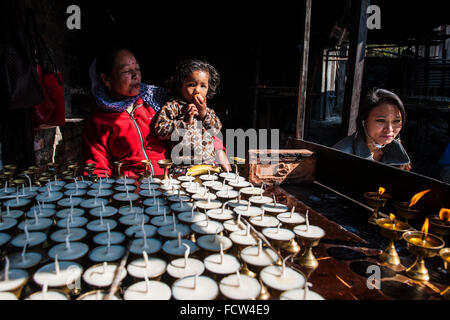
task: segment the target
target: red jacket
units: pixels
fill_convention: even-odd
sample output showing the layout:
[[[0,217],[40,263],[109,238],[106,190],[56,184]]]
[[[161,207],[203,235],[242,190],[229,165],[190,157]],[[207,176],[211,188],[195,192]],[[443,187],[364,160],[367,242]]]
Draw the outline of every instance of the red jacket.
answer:
[[[149,168],[154,175],[163,175],[164,171],[156,162],[162,159],[167,159],[170,154],[165,141],[161,140],[156,133],[154,126],[154,121],[156,121],[156,111],[145,103],[135,108],[132,116],[127,111],[119,112],[108,112],[98,111],[93,114],[87,119],[82,136],[83,142],[82,152],[83,152],[84,163],[96,163],[95,174],[104,177],[106,172],[109,176],[118,172],[112,172],[114,160],[123,162],[121,169],[121,173],[130,177],[138,177],[144,170],[144,166],[140,161],[147,159],[151,160],[152,168]],[[214,136],[214,142],[215,150],[222,149],[226,152],[221,140]],[[138,105],[143,103],[143,99],[139,99],[136,103]]]
[[[124,162],[120,172],[130,177],[137,177],[140,173],[144,171],[144,166],[140,161],[147,159],[151,160],[154,175],[160,175],[164,174],[164,170],[160,168],[156,162],[161,159],[165,159],[168,153],[165,143],[156,134],[152,120],[157,113],[145,103],[135,108],[131,116],[127,111],[119,112],[106,112],[98,111],[92,115],[87,121],[83,133],[83,156],[85,164],[90,163],[96,163],[96,167],[94,173],[104,177],[105,171],[110,176],[117,173],[112,173],[113,161],[119,161]],[[143,101],[140,98],[136,103],[140,105]]]

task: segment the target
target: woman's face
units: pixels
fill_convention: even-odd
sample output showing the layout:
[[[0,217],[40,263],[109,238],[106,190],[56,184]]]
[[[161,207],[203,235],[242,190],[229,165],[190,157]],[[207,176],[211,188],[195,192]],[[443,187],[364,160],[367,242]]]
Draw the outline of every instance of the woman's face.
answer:
[[[101,75],[102,80],[109,89],[114,98],[121,99],[138,95],[140,91],[141,83],[141,75],[139,65],[132,53],[126,50],[121,50],[116,55],[113,68],[110,75],[102,74]]]
[[[397,106],[391,103],[386,102],[372,109],[369,114],[365,123],[366,131],[369,136],[378,144],[382,145],[391,143],[395,139],[399,133],[402,127],[402,118],[401,113]]]
[[[208,91],[209,85],[209,73],[201,70],[193,71],[189,76],[184,79],[180,90],[183,97],[186,101],[191,103],[193,102],[193,98],[195,94],[200,94],[205,100]]]

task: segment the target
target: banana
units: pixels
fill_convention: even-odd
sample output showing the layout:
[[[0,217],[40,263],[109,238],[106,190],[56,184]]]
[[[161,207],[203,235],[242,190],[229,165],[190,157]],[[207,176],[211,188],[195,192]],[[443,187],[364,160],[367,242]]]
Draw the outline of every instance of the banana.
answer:
[[[230,157],[231,162],[235,164],[245,164],[245,160],[244,158],[236,157]]]
[[[220,167],[216,167],[212,165],[194,165],[188,169],[186,175],[195,176],[208,173],[208,169],[210,173],[211,172],[220,173]]]

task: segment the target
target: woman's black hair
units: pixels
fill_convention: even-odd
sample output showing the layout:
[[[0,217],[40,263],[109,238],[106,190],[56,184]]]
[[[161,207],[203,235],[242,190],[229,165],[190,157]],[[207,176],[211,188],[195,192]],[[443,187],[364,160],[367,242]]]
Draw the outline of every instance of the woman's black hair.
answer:
[[[170,93],[174,95],[178,95],[180,90],[182,86],[183,80],[195,71],[201,71],[208,72],[209,76],[209,87],[208,92],[206,98],[210,99],[214,97],[218,91],[218,87],[220,83],[220,76],[218,72],[212,65],[205,61],[194,59],[189,60],[185,60],[180,62],[176,65],[175,71],[165,83],[166,88],[168,89]]]
[[[372,109],[384,103],[390,103],[398,107],[401,114],[402,120],[402,129],[406,122],[406,112],[403,104],[400,98],[394,93],[385,89],[377,88],[373,88],[364,96],[362,101],[361,101],[359,113],[357,119],[357,131],[364,135],[363,121],[367,121],[368,116]]]
[[[96,59],[96,71],[99,76],[101,73],[105,73],[106,75],[110,75],[114,66],[115,59],[117,55],[120,51],[125,50],[131,52],[133,52],[125,46],[121,46],[120,45],[116,46],[112,46],[102,50],[97,56]]]

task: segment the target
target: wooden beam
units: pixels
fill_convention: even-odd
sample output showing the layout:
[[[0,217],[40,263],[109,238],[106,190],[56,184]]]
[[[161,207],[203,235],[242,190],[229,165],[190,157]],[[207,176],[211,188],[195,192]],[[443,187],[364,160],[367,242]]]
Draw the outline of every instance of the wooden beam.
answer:
[[[343,136],[350,135],[356,131],[356,119],[358,114],[364,65],[366,43],[367,37],[367,9],[370,4],[370,0],[359,0],[357,1],[353,1],[351,10],[353,19],[350,31],[349,58],[347,64],[347,72],[342,119],[341,132]]]
[[[305,0],[305,9],[304,30],[302,60],[299,85],[298,98],[297,120],[296,125],[296,139],[303,139],[304,135],[305,119],[306,99],[307,91],[308,60],[309,52],[310,32],[311,10],[311,0]]]

